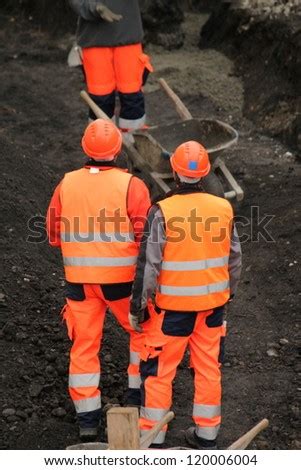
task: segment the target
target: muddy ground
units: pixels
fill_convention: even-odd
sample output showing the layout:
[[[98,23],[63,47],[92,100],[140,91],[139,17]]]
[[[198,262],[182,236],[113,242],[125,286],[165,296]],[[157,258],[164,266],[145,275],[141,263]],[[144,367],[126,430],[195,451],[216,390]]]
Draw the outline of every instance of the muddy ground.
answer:
[[[87,118],[87,112],[78,95],[82,82],[80,70],[72,71],[66,67],[66,49],[68,40],[54,41],[27,25],[0,15],[0,121],[0,149],[2,173],[0,192],[2,210],[0,240],[2,259],[0,298],[0,449],[61,449],[77,441],[77,428],[72,405],[67,394],[68,339],[59,314],[64,302],[64,281],[59,254],[47,246],[47,242],[28,243],[29,221],[34,215],[44,215],[53,189],[65,172],[81,166],[83,158],[79,143]],[[228,166],[245,190],[245,200],[235,208],[238,215],[250,219],[251,207],[259,207],[260,219],[266,215],[273,215],[268,228],[273,241],[267,242],[259,234],[258,221],[254,215],[252,225],[242,226],[246,219],[240,219],[240,235],[247,234],[249,239],[243,243],[244,269],[239,292],[228,316],[227,358],[224,367],[224,390],[223,425],[219,446],[224,447],[265,416],[270,419],[270,428],[251,445],[258,449],[293,449],[301,447],[301,438],[297,434],[300,388],[300,366],[297,362],[297,315],[300,308],[300,260],[298,256],[298,243],[300,239],[300,165],[291,149],[268,137],[258,134],[244,113],[243,83],[228,58],[213,50],[197,51],[198,27],[202,18],[189,16],[186,25],[188,35],[185,48],[169,54],[154,46],[150,49],[157,71],[147,88],[149,123],[165,123],[178,118],[162,92],[157,89],[155,79],[161,74],[177,89],[194,115],[223,119],[233,124],[240,132],[239,144],[225,155]],[[103,401],[122,403],[126,380],[125,372],[127,360],[126,336],[108,316],[103,349]],[[175,384],[174,410],[176,414],[166,441],[167,446],[186,445],[181,430],[190,425],[192,386],[190,375],[185,365],[180,368]],[[228,98],[230,92],[236,96],[234,102]],[[105,440],[103,423],[101,439]]]

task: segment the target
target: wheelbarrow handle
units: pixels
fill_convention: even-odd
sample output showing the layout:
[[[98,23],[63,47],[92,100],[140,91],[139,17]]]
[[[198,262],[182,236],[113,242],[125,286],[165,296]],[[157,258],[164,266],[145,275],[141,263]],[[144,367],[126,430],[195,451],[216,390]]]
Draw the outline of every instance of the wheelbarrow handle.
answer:
[[[105,112],[101,110],[101,109],[91,98],[86,91],[82,90],[80,93],[80,95],[83,100],[89,106],[96,116],[96,117],[101,119],[110,120],[110,119]]]

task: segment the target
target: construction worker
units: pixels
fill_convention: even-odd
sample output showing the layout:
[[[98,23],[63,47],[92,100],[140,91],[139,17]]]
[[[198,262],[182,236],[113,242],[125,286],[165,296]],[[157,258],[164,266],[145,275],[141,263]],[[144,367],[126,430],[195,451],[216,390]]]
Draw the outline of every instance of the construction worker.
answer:
[[[172,402],[172,382],[188,345],[190,353],[190,365],[194,374],[194,394],[193,417],[195,425],[186,431],[186,438],[191,447],[202,449],[215,449],[217,436],[221,421],[221,367],[225,329],[224,314],[226,305],[235,294],[241,270],[241,254],[240,245],[233,222],[233,212],[230,203],[225,199],[203,192],[202,179],[211,171],[207,152],[203,146],[192,140],[179,146],[171,157],[171,163],[177,187],[163,200],[152,206],[149,213],[138,259],[129,319],[130,323],[137,331],[141,331],[141,323],[146,319],[145,310],[147,306],[150,317],[145,334],[145,345],[141,353],[142,404],[140,414],[140,427],[142,435],[151,429],[170,409]],[[166,426],[155,439],[154,446],[163,445],[166,432]],[[150,300],[155,292],[155,304]]]
[[[143,29],[138,0],[104,0],[103,2],[86,0],[69,0],[71,7],[79,16],[77,34],[77,40],[82,52],[82,61],[86,79],[88,92],[95,102],[110,118],[114,118],[115,108],[115,97],[117,91],[120,100],[119,127],[125,131],[143,128],[145,124],[145,107],[142,87],[146,80],[148,74],[152,69],[149,58],[142,50]],[[95,119],[94,113],[90,111],[90,118]]]
[[[128,323],[129,301],[135,270],[139,243],[143,228],[142,224],[150,204],[149,192],[144,183],[127,172],[116,167],[115,163],[122,146],[122,134],[112,122],[99,119],[89,124],[84,133],[82,140],[82,148],[89,158],[83,168],[66,174],[55,190],[48,209],[47,218],[47,227],[50,245],[61,248],[67,286],[66,305],[62,314],[67,324],[68,334],[73,343],[70,354],[69,389],[77,414],[81,439],[91,439],[97,436],[101,405],[101,393],[99,389],[100,369],[99,353],[106,311],[108,307],[122,326],[130,335],[130,361],[128,369],[128,404],[140,405],[139,353],[143,339]]]

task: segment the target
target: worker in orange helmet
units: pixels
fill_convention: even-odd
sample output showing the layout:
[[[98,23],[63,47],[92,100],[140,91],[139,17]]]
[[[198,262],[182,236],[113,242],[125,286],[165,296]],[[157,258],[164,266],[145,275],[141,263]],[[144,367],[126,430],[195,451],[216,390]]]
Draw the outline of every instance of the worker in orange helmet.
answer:
[[[77,32],[77,42],[81,49],[82,62],[89,94],[95,102],[111,119],[115,115],[115,98],[118,93],[120,101],[119,127],[125,131],[143,128],[145,124],[145,106],[142,88],[149,73],[153,70],[148,56],[142,50],[143,29],[138,0],[106,0],[102,1],[78,0],[69,0],[70,5],[79,16]],[[90,111],[90,118],[95,119],[94,113]]]
[[[145,345],[141,353],[142,403],[140,414],[140,428],[142,435],[151,429],[169,410],[172,404],[172,383],[187,346],[190,352],[190,365],[194,374],[194,392],[193,419],[195,426],[186,430],[185,437],[191,447],[201,449],[216,449],[216,441],[221,421],[221,366],[226,325],[224,319],[225,307],[235,294],[241,271],[241,253],[240,244],[234,224],[232,207],[226,199],[203,192],[202,179],[210,172],[210,164],[207,152],[203,146],[192,140],[179,146],[171,157],[171,163],[177,188],[150,209],[138,259],[129,319],[132,326],[139,332],[145,318],[144,312],[147,305],[150,316],[145,333]],[[167,427],[158,434],[153,446],[163,446]],[[155,304],[150,300],[155,293]]]
[[[92,122],[85,131],[82,140],[82,148],[89,158],[83,168],[66,174],[55,190],[48,209],[47,218],[47,228],[50,245],[61,248],[67,285],[66,304],[63,314],[67,324],[68,334],[73,343],[70,354],[69,389],[77,414],[80,430],[80,437],[84,440],[91,440],[97,436],[101,407],[101,393],[99,388],[100,372],[99,352],[102,336],[105,313],[109,307],[123,328],[130,334],[130,358],[128,370],[128,404],[140,405],[139,353],[143,339],[128,323],[129,301],[135,272],[138,249],[143,227],[142,222],[145,218],[150,204],[149,192],[144,183],[124,170],[117,168],[115,162],[121,150],[122,142],[121,133],[112,122],[99,119]]]

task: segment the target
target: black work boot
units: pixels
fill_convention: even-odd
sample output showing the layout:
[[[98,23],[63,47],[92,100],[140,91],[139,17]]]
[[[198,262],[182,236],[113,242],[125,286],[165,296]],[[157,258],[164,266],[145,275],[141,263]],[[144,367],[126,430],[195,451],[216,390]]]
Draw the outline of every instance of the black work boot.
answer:
[[[82,442],[93,442],[97,439],[98,435],[99,428],[98,427],[90,428],[84,428],[80,427],[79,430],[79,436]]]
[[[202,450],[217,450],[217,447],[216,440],[208,440],[201,438],[197,436],[195,431],[195,427],[189,427],[185,432],[185,438],[187,442],[192,448]]]

